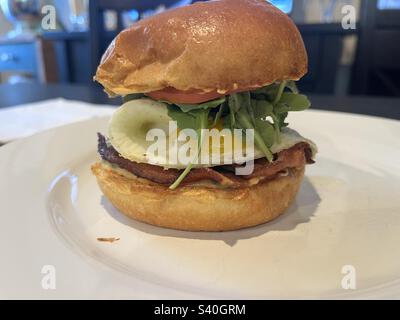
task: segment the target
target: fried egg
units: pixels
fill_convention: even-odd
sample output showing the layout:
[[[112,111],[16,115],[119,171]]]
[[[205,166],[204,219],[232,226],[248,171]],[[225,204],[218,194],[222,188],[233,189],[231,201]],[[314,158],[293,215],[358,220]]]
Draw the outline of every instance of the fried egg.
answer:
[[[189,163],[193,163],[193,167],[210,167],[250,161],[264,157],[263,153],[254,147],[254,153],[250,146],[246,149],[246,136],[239,137],[229,137],[231,132],[228,128],[224,130],[221,122],[215,126],[208,136],[204,136],[200,156],[198,156],[198,142],[195,136],[190,140],[185,131],[181,132],[168,114],[167,104],[149,99],[140,99],[127,102],[117,109],[110,121],[108,131],[109,141],[119,154],[126,159],[139,163],[145,163],[170,168],[183,169],[187,167]],[[314,155],[317,150],[315,144],[299,135],[296,131],[286,128],[281,133],[280,143],[272,146],[271,151],[275,153],[291,147],[300,142],[309,142]]]

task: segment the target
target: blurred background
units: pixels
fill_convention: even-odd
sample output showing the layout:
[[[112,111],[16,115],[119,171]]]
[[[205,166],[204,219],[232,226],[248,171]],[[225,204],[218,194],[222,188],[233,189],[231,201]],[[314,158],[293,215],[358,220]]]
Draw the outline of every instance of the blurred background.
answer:
[[[93,86],[92,78],[101,56],[105,49],[118,32],[138,20],[170,8],[188,4],[195,1],[186,0],[27,0],[0,0],[0,84],[41,83],[47,84],[56,83],[86,86]],[[400,93],[400,0],[276,0],[271,2],[292,17],[300,29],[308,51],[310,64],[308,74],[299,84],[302,91],[312,94],[342,96],[354,95],[399,97]],[[48,14],[52,14],[52,7],[55,12],[56,22],[42,19]],[[349,24],[348,16],[352,14],[353,7],[356,20],[354,25]]]

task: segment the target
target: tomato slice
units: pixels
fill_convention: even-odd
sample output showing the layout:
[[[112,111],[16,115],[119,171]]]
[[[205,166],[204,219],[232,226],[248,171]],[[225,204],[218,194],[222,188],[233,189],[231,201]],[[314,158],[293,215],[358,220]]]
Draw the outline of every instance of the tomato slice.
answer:
[[[234,93],[246,91],[254,89],[255,88],[240,88],[226,92],[225,94],[220,94],[215,90],[210,92],[206,92],[199,90],[181,91],[171,87],[169,87],[162,90],[147,93],[145,94],[155,100],[163,100],[168,101],[173,103],[192,104],[198,104],[213,100]]]
[[[151,92],[145,94],[155,100],[165,100],[174,103],[193,104],[197,104],[201,103],[220,98],[225,95],[220,94],[216,91],[208,92],[206,93],[199,90],[185,91],[180,91],[173,88],[168,88],[158,91]]]

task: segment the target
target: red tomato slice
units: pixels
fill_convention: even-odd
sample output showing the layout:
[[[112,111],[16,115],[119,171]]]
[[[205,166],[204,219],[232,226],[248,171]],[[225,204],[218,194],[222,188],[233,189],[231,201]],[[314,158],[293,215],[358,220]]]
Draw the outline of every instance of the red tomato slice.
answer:
[[[219,94],[216,90],[211,92],[204,92],[200,90],[180,91],[174,88],[167,88],[165,89],[151,92],[145,94],[155,100],[165,100],[174,103],[193,104],[197,104],[202,103],[222,97],[229,94],[241,91],[246,91],[246,89],[241,89],[230,91],[224,94]]]
[[[216,92],[203,93],[200,91],[181,91],[171,88],[152,92],[145,94],[155,100],[164,100],[175,103],[196,104],[205,102],[216,99],[224,95],[219,94]]]

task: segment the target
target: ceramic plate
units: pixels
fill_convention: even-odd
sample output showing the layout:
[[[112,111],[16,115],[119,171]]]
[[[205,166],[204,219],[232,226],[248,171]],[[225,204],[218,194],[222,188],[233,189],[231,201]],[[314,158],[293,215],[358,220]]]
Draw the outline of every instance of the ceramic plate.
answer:
[[[400,122],[377,118],[318,111],[309,111],[291,115],[291,126],[316,142],[320,149],[316,164],[308,167],[306,177],[295,202],[285,214],[273,222],[257,227],[239,231],[222,233],[196,233],[175,231],[151,226],[128,219],[116,210],[102,195],[90,170],[90,165],[96,161],[96,131],[106,132],[108,118],[97,119],[58,128],[0,147],[0,249],[1,255],[0,298],[145,298],[337,298],[400,298],[400,139]],[[113,243],[97,241],[109,237],[120,238]]]

